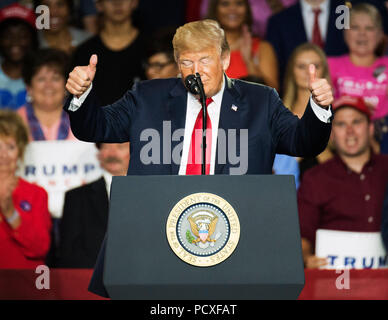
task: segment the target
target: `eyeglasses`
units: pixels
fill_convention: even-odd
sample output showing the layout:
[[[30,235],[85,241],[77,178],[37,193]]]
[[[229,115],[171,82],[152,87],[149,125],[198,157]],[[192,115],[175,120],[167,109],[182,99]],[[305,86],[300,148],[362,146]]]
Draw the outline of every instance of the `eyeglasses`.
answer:
[[[155,62],[153,63],[144,62],[143,64],[143,68],[146,69],[154,69],[156,71],[160,71],[168,65],[169,65],[175,62],[170,60],[164,63]]]

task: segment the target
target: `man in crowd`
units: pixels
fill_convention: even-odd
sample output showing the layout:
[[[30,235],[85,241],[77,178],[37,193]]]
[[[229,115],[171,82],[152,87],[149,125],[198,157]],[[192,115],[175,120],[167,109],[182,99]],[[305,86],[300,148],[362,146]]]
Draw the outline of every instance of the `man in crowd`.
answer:
[[[333,103],[334,119],[332,125],[332,138],[336,151],[336,156],[332,159],[307,171],[298,190],[298,205],[299,209],[303,256],[306,268],[316,268],[326,265],[328,261],[324,258],[314,256],[316,230],[323,229],[362,232],[380,232],[382,209],[385,189],[388,181],[388,156],[373,153],[370,142],[374,131],[374,126],[370,119],[371,115],[362,98],[344,96]]]
[[[64,209],[60,227],[60,238],[58,260],[55,267],[68,268],[93,268],[107,228],[110,187],[113,176],[121,176],[126,175],[130,156],[129,151],[129,142],[120,144],[96,144],[99,150],[98,157],[103,174],[101,178],[95,181],[74,189],[67,191],[65,195]]]
[[[335,56],[347,53],[347,49],[343,37],[343,30],[336,27],[336,21],[339,16],[336,12],[337,7],[344,4],[344,0],[300,0],[294,5],[274,15],[269,19],[266,39],[271,43],[275,50],[279,63],[279,74],[281,79],[284,76],[286,65],[289,58],[294,49],[299,45],[306,42],[311,42],[321,47],[328,56]]]
[[[283,153],[295,156],[312,156],[318,154],[326,147],[331,129],[331,111],[327,110],[333,99],[331,87],[325,79],[316,79],[314,66],[310,65],[310,85],[312,94],[303,117],[299,119],[284,106],[274,89],[265,86],[227,78],[224,73],[229,66],[230,50],[223,31],[215,21],[205,20],[187,24],[177,30],[173,41],[174,53],[182,78],[154,80],[140,83],[112,105],[101,107],[94,92],[92,82],[97,66],[97,55],[92,55],[88,66],[78,66],[70,73],[67,85],[68,90],[72,95],[64,106],[70,116],[72,129],[77,138],[88,141],[113,142],[131,141],[131,162],[128,169],[128,175],[145,175],[149,174],[180,175],[201,174],[201,157],[194,156],[201,153],[202,138],[196,139],[198,130],[202,127],[202,113],[198,97],[185,90],[184,81],[189,75],[199,73],[203,83],[208,105],[206,139],[206,174],[271,174],[275,153]],[[144,138],[144,131],[148,130],[159,133],[158,145],[163,152],[163,157],[153,157],[151,162],[145,156],[149,141]],[[107,295],[102,285],[103,253],[102,249],[90,288],[98,294]],[[223,137],[233,136],[239,147],[239,164],[230,157],[229,143],[216,144],[220,131],[228,132]],[[184,133],[178,142],[176,138],[164,150],[166,137],[164,124],[170,123],[173,134],[180,128]],[[181,155],[177,160],[175,147],[181,145]],[[217,156],[216,149],[227,155],[226,159]],[[167,139],[172,139],[168,133]]]

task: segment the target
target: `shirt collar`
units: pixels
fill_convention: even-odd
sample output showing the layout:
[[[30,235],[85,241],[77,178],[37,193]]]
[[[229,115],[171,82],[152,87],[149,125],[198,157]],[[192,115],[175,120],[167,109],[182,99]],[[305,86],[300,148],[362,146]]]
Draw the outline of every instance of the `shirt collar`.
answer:
[[[306,0],[301,0],[300,3],[301,7],[303,12],[310,13],[311,13],[312,9],[312,7],[308,2],[307,4]],[[330,0],[325,0],[327,1],[324,1],[318,6],[321,10],[322,13],[324,13],[328,11],[329,10]]]
[[[360,173],[358,173],[354,172],[351,168],[350,169],[338,154],[335,154],[334,158],[335,160],[338,164],[339,165],[343,166],[345,170],[349,173],[361,174],[366,169],[374,166],[376,162],[376,155],[373,150],[374,149],[371,149],[370,156],[369,160],[365,163]]]
[[[225,76],[224,74],[220,91],[213,96],[211,97],[215,104],[220,106],[222,102],[222,99],[225,87]],[[189,99],[196,102],[200,107],[200,104],[198,100],[193,94],[189,92]]]

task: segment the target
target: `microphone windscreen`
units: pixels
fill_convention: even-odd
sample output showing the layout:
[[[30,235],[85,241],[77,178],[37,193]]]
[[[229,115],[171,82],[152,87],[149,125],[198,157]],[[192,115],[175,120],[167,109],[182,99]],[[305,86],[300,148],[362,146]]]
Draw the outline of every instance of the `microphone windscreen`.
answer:
[[[200,92],[199,87],[197,81],[197,77],[196,79],[195,75],[191,74],[186,77],[184,81],[186,89],[193,94],[199,94]]]

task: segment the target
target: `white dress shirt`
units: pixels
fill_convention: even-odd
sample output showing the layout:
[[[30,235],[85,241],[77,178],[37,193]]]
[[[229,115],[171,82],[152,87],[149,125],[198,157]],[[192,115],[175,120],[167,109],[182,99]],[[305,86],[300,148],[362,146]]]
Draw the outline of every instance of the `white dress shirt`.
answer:
[[[105,181],[106,187],[108,198],[109,200],[110,198],[110,192],[112,180],[112,175],[108,172],[105,170],[101,168],[102,171],[102,175]]]
[[[302,15],[305,29],[308,42],[312,40],[312,34],[314,25],[315,15],[313,11],[313,7],[304,0],[301,0],[300,3],[302,11]],[[319,6],[321,12],[318,18],[320,31],[322,39],[325,42],[327,34],[328,23],[329,17],[330,4],[330,0],[324,0]]]
[[[180,166],[178,174],[181,175],[185,175],[191,141],[192,134],[198,114],[201,109],[201,104],[189,91],[187,94],[187,107],[182,155]],[[225,77],[220,91],[212,97],[213,102],[208,105],[208,113],[211,120],[212,128],[212,142],[210,166],[210,174],[214,175],[215,166],[217,143],[218,129],[220,113],[222,103],[222,99],[225,87]],[[327,110],[320,107],[315,103],[310,95],[310,103],[313,111],[320,121],[328,123],[332,114],[330,108]],[[71,102],[69,108],[70,111],[76,111],[83,103],[90,91],[92,86],[90,86],[88,90],[79,98],[74,97]]]

